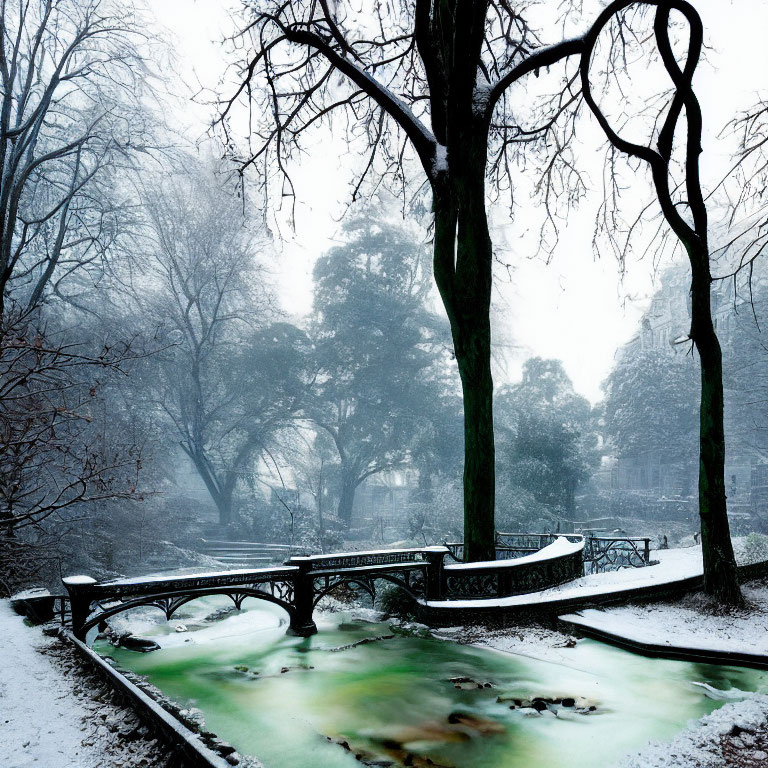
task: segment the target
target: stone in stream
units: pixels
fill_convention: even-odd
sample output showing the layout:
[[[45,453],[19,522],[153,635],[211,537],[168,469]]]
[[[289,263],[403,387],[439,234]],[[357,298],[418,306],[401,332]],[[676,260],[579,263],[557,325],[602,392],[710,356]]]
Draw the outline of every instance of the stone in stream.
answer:
[[[449,678],[449,682],[452,682],[457,690],[473,690],[485,688],[492,688],[495,686],[490,682],[479,682],[469,677],[463,676],[458,676],[456,677]]]
[[[232,745],[217,737],[215,737],[210,740],[210,747],[213,749],[223,756],[225,756],[233,753],[237,750]]]
[[[124,648],[127,650],[142,652],[150,652],[160,649],[160,645],[154,641],[146,638],[137,637],[129,633],[121,636],[118,640],[118,646]]]
[[[482,688],[483,686],[473,681],[468,682],[454,683],[454,688],[458,690],[476,690]]]
[[[234,614],[238,612],[238,609],[234,606],[229,606],[218,609],[205,617],[203,621],[207,623],[213,623]]]
[[[551,714],[557,717],[559,708],[568,709],[582,715],[597,712],[597,706],[582,697],[535,696],[529,699],[514,698],[508,695],[501,695],[496,698],[496,703],[507,704],[510,710],[520,709],[522,714],[528,716],[535,714]]]

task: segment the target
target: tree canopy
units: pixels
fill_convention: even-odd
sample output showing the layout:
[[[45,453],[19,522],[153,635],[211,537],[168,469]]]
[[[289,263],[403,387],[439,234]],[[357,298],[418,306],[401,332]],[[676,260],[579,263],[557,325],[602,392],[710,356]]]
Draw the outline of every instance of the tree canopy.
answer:
[[[339,455],[341,479],[338,515],[349,526],[355,490],[370,475],[404,466],[416,437],[427,426],[437,392],[437,364],[443,340],[440,321],[427,309],[429,282],[423,249],[413,244],[411,235],[401,227],[383,226],[366,218],[353,219],[342,228],[345,242],[319,258],[313,271],[316,280],[313,331],[318,374],[311,414],[317,425],[332,437]]]
[[[499,435],[498,468],[506,497],[512,497],[515,488],[522,489],[538,503],[548,509],[553,518],[573,519],[575,494],[579,484],[587,480],[599,464],[600,456],[595,419],[589,401],[576,393],[560,361],[531,357],[524,363],[521,383],[501,389],[497,396],[496,424]]]

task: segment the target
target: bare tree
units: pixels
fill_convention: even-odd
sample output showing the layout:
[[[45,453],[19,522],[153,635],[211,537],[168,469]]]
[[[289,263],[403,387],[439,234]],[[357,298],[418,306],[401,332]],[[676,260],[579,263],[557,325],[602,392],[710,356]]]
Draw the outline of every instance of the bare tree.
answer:
[[[144,374],[149,399],[169,421],[180,445],[193,464],[217,508],[222,526],[232,522],[234,494],[242,475],[253,471],[254,459],[265,450],[272,434],[288,424],[299,409],[311,378],[307,336],[287,323],[275,322],[276,316],[263,264],[257,260],[258,251],[266,246],[262,236],[246,228],[234,185],[221,168],[197,165],[189,159],[184,173],[150,183],[146,178],[142,195],[147,239],[140,244],[126,284],[130,315],[150,318],[150,333],[167,349],[147,364]]]
[[[7,312],[0,327],[0,581],[9,589],[35,574],[56,552],[57,539],[51,535],[53,529],[103,502],[140,498],[139,482],[144,458],[141,446],[108,427],[117,418],[105,418],[104,388],[115,374],[122,375],[122,365],[135,355],[127,344],[118,343],[99,346],[89,341],[87,333],[78,335],[26,315],[11,317]]]
[[[293,195],[293,185],[287,172],[289,160],[303,149],[302,142],[312,125],[335,118],[346,120],[349,138],[361,134],[368,147],[367,158],[352,193],[355,198],[368,174],[389,176],[405,187],[412,157],[420,164],[432,196],[434,276],[449,319],[464,396],[465,425],[464,512],[466,557],[471,560],[494,558],[494,450],[492,398],[490,309],[493,253],[486,212],[486,179],[492,178],[491,192],[510,186],[519,147],[529,145],[546,155],[539,185],[546,209],[559,191],[571,202],[583,188],[568,150],[579,93],[573,86],[577,73],[566,74],[553,100],[534,104],[539,123],[531,127],[514,118],[507,102],[509,89],[526,76],[580,52],[581,40],[567,40],[545,47],[525,16],[528,9],[497,0],[483,2],[408,0],[368,4],[361,8],[310,0],[289,3],[267,0],[248,4],[252,14],[240,40],[247,51],[240,88],[230,105],[244,94],[268,118],[260,123],[256,116],[251,150],[243,165],[273,162],[281,175],[281,195]],[[563,112],[571,115],[571,120],[556,121]],[[227,127],[228,106],[222,119]]]
[[[120,202],[115,195],[115,177],[136,153],[154,146],[149,135],[153,119],[141,103],[147,71],[136,46],[141,40],[133,8],[117,10],[103,0],[30,0],[14,3],[3,0],[0,5],[0,169],[0,314],[10,302],[27,309],[38,305],[47,290],[57,292],[74,271],[97,266],[121,232]]]
[[[119,9],[106,0],[0,0],[0,458],[0,566],[6,573],[11,566],[17,576],[5,580],[6,586],[32,574],[44,551],[51,555],[52,528],[111,499],[137,498],[142,453],[123,436],[110,431],[103,411],[93,414],[101,399],[100,386],[133,355],[127,342],[110,341],[103,347],[88,336],[93,330],[73,321],[60,306],[56,312],[45,301],[54,294],[72,304],[71,287],[82,288],[77,276],[88,276],[91,292],[109,254],[121,237],[126,217],[116,181],[137,152],[149,149],[153,119],[142,103],[147,71],[138,49],[144,38],[132,7]]]
[[[723,379],[721,347],[712,321],[710,255],[707,211],[699,171],[699,156],[701,152],[702,114],[692,83],[703,45],[703,27],[697,11],[685,0],[615,0],[604,9],[583,39],[581,47],[581,81],[584,98],[614,149],[649,165],[656,194],[664,219],[684,247],[691,266],[691,322],[689,337],[700,357],[701,373],[699,494],[705,590],[723,602],[736,604],[742,601],[728,522],[724,476],[725,442],[723,423]],[[622,15],[627,8],[638,6],[655,6],[653,32],[661,61],[674,86],[671,99],[664,103],[657,122],[656,147],[627,140],[616,131],[594,95],[590,72],[594,52],[600,36],[612,25],[627,23]],[[673,10],[683,15],[689,30],[687,50],[682,64],[675,55],[670,37],[670,14]],[[675,135],[684,114],[683,184],[684,198],[677,200],[672,178]]]
[[[737,276],[746,275],[746,292],[751,298],[752,278],[756,260],[765,255],[768,244],[768,203],[765,192],[768,181],[768,98],[763,95],[750,107],[733,118],[722,131],[721,137],[735,140],[736,148],[732,164],[715,191],[719,193],[727,212],[727,218],[724,224],[727,235],[714,251],[718,258],[722,256],[727,266],[720,270],[717,280],[733,280],[734,291],[738,290]]]

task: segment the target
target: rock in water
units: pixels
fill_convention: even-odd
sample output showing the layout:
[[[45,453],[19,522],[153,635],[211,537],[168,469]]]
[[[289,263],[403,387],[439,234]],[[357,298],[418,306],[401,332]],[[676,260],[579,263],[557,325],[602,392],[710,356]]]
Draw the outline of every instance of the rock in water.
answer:
[[[130,650],[141,652],[148,652],[160,649],[160,645],[152,640],[135,636],[129,634],[129,635],[121,637],[119,643],[121,647]]]

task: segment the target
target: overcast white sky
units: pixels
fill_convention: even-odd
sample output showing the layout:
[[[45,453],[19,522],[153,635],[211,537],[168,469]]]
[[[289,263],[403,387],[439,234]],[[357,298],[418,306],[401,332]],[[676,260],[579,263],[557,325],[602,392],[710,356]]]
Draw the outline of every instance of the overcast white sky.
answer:
[[[550,264],[527,257],[515,247],[525,223],[519,220],[510,223],[498,215],[495,219],[497,249],[500,239],[515,268],[510,280],[501,275],[497,283],[495,321],[496,338],[510,340],[515,344],[507,371],[497,371],[496,382],[516,379],[523,360],[532,355],[561,358],[578,391],[594,401],[600,399],[600,384],[610,370],[617,348],[633,336],[654,284],[654,269],[648,258],[629,265],[622,280],[617,264],[610,257],[596,258],[591,248],[594,198],[573,220]],[[731,116],[754,103],[758,90],[768,95],[768,51],[764,39],[768,24],[767,0],[693,0],[701,14],[712,50],[697,76],[696,84],[707,128],[702,161],[706,177],[714,178],[727,166],[729,149],[715,135]],[[283,305],[290,313],[303,314],[311,305],[311,271],[314,258],[330,244],[347,194],[349,179],[340,166],[337,148],[330,142],[297,173],[297,231],[283,231],[284,239],[276,269]],[[170,38],[188,86],[215,87],[229,62],[221,40],[234,30],[228,11],[235,3],[231,0],[144,0],[160,23],[171,32]],[[185,101],[183,118],[192,136],[203,135],[211,118],[211,110]],[[592,180],[597,188],[600,175]]]

